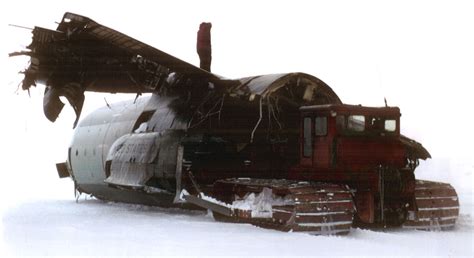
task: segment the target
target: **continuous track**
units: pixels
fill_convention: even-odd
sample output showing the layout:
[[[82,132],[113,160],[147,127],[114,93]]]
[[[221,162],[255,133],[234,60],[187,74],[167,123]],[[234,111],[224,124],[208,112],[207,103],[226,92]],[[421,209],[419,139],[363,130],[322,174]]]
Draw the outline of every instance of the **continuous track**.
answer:
[[[404,228],[409,228],[425,230],[444,230],[453,228],[459,215],[459,204],[458,197],[454,188],[450,184],[428,181],[416,180],[415,195],[416,211],[413,212],[409,212],[407,220],[403,225]]]
[[[234,216],[230,218],[215,214],[215,218],[218,220],[249,223],[266,228],[271,228],[283,231],[300,231],[318,235],[348,234],[352,225],[355,208],[351,193],[345,186],[335,184],[289,181],[291,180],[251,179],[227,179],[218,181],[216,185],[221,189],[232,189],[232,191],[227,191],[227,195],[238,196],[244,198],[250,194],[258,195],[270,189],[273,201],[267,199],[267,211],[248,209],[234,209]]]

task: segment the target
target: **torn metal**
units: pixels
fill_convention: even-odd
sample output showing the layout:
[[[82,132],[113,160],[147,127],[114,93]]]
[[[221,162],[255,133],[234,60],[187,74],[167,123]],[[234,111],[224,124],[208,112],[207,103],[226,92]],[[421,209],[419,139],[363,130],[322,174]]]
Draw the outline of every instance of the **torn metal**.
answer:
[[[9,55],[27,55],[31,57],[30,66],[24,71],[25,77],[21,88],[27,90],[39,83],[46,85],[44,100],[44,113],[49,120],[54,122],[64,106],[59,97],[64,95],[76,113],[75,127],[80,116],[84,100],[84,92],[136,93],[137,97],[142,93],[153,93],[163,96],[178,97],[170,104],[182,121],[187,121],[189,129],[198,127],[215,115],[220,119],[224,110],[237,106],[248,106],[253,109],[257,102],[264,107],[268,126],[282,129],[284,126],[279,116],[283,107],[289,106],[295,109],[301,105],[312,104],[342,103],[329,86],[315,77],[301,73],[280,74],[257,76],[234,80],[228,80],[192,65],[126,35],[102,25],[86,17],[71,13],[66,13],[55,31],[39,27],[33,29],[33,39],[27,51],[16,52]],[[253,122],[257,125],[250,128],[257,128],[259,123]],[[262,100],[253,101],[258,98]]]
[[[212,74],[147,45],[128,36],[99,24],[86,17],[66,12],[56,31],[38,27],[33,28],[33,39],[31,44],[27,47],[29,51],[22,51],[10,54],[10,56],[27,55],[31,57],[30,66],[24,71],[25,77],[21,88],[27,90],[38,83],[46,85],[44,104],[44,111],[47,118],[54,122],[64,106],[58,96],[65,96],[73,107],[79,118],[84,100],[84,91],[120,93],[143,93],[147,92],[168,93],[176,93],[185,88],[190,91],[219,78]]]

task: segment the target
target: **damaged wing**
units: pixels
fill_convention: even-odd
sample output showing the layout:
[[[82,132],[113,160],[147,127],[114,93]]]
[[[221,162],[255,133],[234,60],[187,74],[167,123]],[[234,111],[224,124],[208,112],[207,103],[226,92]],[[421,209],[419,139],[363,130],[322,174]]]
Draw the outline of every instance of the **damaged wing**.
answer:
[[[30,65],[24,72],[25,76],[22,87],[25,91],[39,83],[46,84],[44,100],[44,113],[49,120],[55,122],[64,105],[58,97],[65,96],[74,109],[77,117],[76,124],[81,112],[85,91],[119,93],[134,93],[138,94],[152,92],[167,94],[179,93],[181,91],[191,91],[190,87],[208,87],[209,83],[216,84],[220,79],[215,75],[192,65],[119,32],[97,23],[86,17],[66,12],[56,31],[38,27],[34,27],[32,43],[28,46],[28,50],[10,54],[10,56],[21,55],[27,55],[31,57]]]

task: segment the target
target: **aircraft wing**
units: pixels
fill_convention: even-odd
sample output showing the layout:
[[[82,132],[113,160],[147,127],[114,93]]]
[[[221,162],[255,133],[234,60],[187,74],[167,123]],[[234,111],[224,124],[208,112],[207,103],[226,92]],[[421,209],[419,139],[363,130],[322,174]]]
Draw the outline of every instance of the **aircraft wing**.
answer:
[[[46,85],[43,105],[44,113],[49,120],[54,122],[64,106],[59,97],[65,96],[76,112],[75,127],[80,116],[84,100],[84,91],[119,93],[145,93],[150,92],[162,95],[178,97],[174,107],[177,113],[184,113],[188,116],[200,116],[192,121],[203,121],[211,114],[217,114],[211,111],[216,107],[222,107],[224,95],[240,101],[240,105],[254,105],[256,97],[263,98],[259,103],[271,106],[271,102],[287,104],[294,107],[325,103],[342,103],[329,86],[314,76],[302,73],[291,73],[256,76],[234,80],[223,79],[214,74],[190,64],[117,31],[102,25],[86,17],[71,13],[66,13],[55,31],[39,27],[33,29],[33,39],[27,51],[17,52],[9,55],[27,55],[31,57],[30,66],[24,71],[25,75],[22,86],[25,91],[39,83]]]
[[[38,27],[34,27],[32,43],[28,47],[28,51],[17,52],[9,55],[29,55],[31,59],[30,66],[26,69],[22,87],[25,91],[39,83],[47,85],[44,100],[44,113],[49,120],[54,122],[64,106],[58,96],[65,96],[76,111],[77,118],[79,118],[84,99],[84,91],[119,93],[169,92],[186,90],[190,92],[194,88],[209,87],[209,83],[216,84],[223,81],[219,77],[117,31],[102,25],[86,17],[66,12],[56,31]]]

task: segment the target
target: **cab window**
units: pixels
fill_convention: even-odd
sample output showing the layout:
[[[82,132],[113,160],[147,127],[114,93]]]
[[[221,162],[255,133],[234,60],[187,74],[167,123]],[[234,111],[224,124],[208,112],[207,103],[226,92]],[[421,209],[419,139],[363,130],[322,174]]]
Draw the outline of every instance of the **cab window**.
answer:
[[[348,118],[347,129],[351,131],[358,132],[363,132],[365,129],[365,116],[359,115],[350,115]]]
[[[327,134],[327,117],[325,116],[316,116],[315,119],[315,135],[318,136],[326,136]]]
[[[311,118],[309,117],[305,117],[304,119],[303,128],[304,132],[303,133],[303,156],[306,157],[311,157],[312,155],[312,131]]]
[[[394,132],[396,131],[397,123],[396,125],[396,120],[385,120],[385,122],[384,127],[385,131],[390,132]]]

